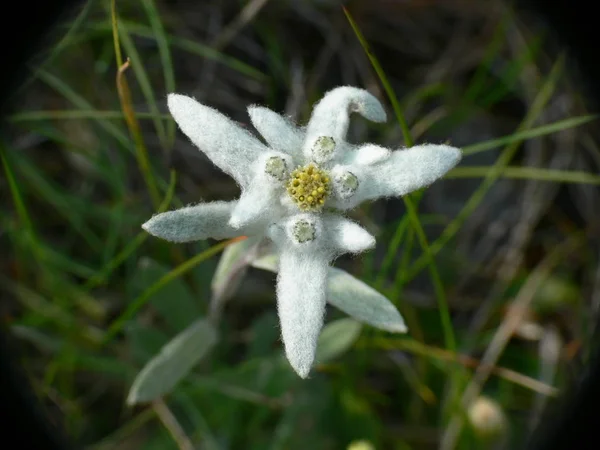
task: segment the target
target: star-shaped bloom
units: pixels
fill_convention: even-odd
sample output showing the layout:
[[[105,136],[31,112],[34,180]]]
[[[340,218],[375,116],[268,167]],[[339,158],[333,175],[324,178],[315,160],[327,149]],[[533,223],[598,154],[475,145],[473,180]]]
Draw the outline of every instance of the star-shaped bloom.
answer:
[[[232,176],[241,187],[241,196],[237,201],[204,203],[156,215],[143,225],[144,229],[155,236],[175,242],[186,242],[210,238],[221,239],[239,236],[266,236],[274,242],[279,255],[279,273],[277,281],[277,302],[283,342],[288,360],[301,377],[307,376],[313,363],[317,341],[324,319],[328,268],[336,257],[345,253],[358,253],[375,246],[375,238],[358,224],[344,217],[343,213],[366,201],[382,197],[401,196],[430,184],[456,165],[462,156],[459,149],[445,145],[422,145],[394,151],[372,144],[354,145],[347,142],[346,137],[351,113],[357,113],[374,122],[384,122],[387,116],[380,102],[367,91],[353,87],[339,87],[330,91],[316,104],[306,127],[300,128],[284,117],[265,107],[251,106],[248,110],[252,123],[265,140],[266,145],[218,111],[183,95],[171,94],[168,98],[169,109],[183,133],[222,170]]]

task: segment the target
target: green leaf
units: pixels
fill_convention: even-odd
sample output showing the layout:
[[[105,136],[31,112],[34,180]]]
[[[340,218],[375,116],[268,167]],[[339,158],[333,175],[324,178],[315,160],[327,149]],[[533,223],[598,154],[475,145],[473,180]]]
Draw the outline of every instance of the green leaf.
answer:
[[[244,274],[245,269],[254,255],[253,248],[259,242],[260,238],[253,237],[232,244],[224,250],[212,280],[211,287],[214,297],[219,298],[225,298],[232,294],[238,286]]]
[[[324,327],[319,337],[316,357],[315,359],[317,363],[326,363],[342,355],[350,349],[359,336],[362,328],[362,324],[354,319],[345,318],[331,322]]]
[[[402,317],[394,305],[382,294],[343,270],[330,267],[328,275],[327,299],[329,303],[359,321],[387,331],[403,333],[408,331]],[[264,270],[276,272],[278,263],[276,255],[268,255],[251,262],[254,267]]]
[[[163,396],[171,391],[213,347],[217,341],[217,332],[205,319],[197,321],[173,339],[163,347],[157,356],[150,360],[137,376],[130,390],[127,400],[128,405],[134,405],[138,403],[151,401]]]
[[[278,259],[277,255],[273,254],[269,254],[253,261],[251,265],[256,268],[263,270],[278,273]]]
[[[158,312],[172,332],[179,332],[191,324],[194,320],[203,314],[196,299],[182,278],[176,278],[162,289],[156,292],[151,296],[150,303]],[[136,292],[138,294],[169,272],[168,268],[149,258],[142,258],[139,263],[138,270],[135,274],[132,280],[132,285]]]
[[[124,331],[128,341],[132,358],[137,364],[144,364],[160,351],[161,348],[168,342],[169,338],[164,332],[153,327],[138,322],[140,321],[133,321],[127,325]]]
[[[161,277],[144,290],[145,291],[132,301],[127,307],[111,324],[105,334],[102,343],[104,345],[108,344],[123,328],[139,309],[143,307],[152,297],[152,296],[183,275],[222,250],[235,241],[235,239],[220,242],[216,244],[199,254],[184,262]]]
[[[357,320],[371,325],[377,328],[392,332],[405,333],[407,329],[402,317],[394,305],[382,294],[343,270],[335,268],[329,268],[328,302]]]

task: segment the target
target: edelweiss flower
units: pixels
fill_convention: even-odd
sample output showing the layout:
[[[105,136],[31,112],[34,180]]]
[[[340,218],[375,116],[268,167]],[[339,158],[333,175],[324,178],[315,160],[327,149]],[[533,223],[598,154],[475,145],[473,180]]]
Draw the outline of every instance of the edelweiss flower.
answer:
[[[323,322],[326,300],[327,272],[332,261],[341,254],[361,252],[375,246],[375,238],[360,226],[340,215],[364,201],[381,197],[400,196],[430,184],[456,165],[462,156],[460,150],[446,145],[424,145],[393,151],[373,144],[353,145],[345,141],[351,113],[355,112],[374,122],[385,122],[386,115],[379,101],[365,90],[352,87],[339,87],[330,91],[315,106],[306,128],[299,128],[282,116],[264,107],[252,106],[248,109],[251,121],[267,143],[263,144],[250,133],[217,111],[183,95],[171,94],[168,98],[168,108],[181,129],[215,164],[239,183],[243,193],[238,201],[204,203],[156,215],[142,226],[153,235],[175,242],[185,242],[209,238],[222,239],[241,235],[270,237],[279,251],[279,273],[277,283],[277,301],[283,341],[288,360],[301,378],[307,376],[313,363],[317,341]]]

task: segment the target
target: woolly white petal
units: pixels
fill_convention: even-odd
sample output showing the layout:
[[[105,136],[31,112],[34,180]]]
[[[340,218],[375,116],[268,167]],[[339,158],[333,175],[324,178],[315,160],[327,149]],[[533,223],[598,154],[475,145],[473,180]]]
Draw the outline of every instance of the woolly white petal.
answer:
[[[374,247],[376,242],[375,238],[367,231],[359,225],[342,217],[335,215],[326,215],[323,219],[329,243],[333,248],[335,252],[339,254],[346,253],[359,253]]]
[[[253,105],[248,108],[248,112],[252,123],[272,149],[287,153],[299,162],[300,162],[304,133],[294,124],[290,120],[267,108]]]
[[[325,249],[325,231],[320,216],[313,214],[299,214],[274,223],[269,227],[268,234],[279,249],[279,273],[277,281],[277,297],[282,336],[287,358],[292,366],[303,379],[307,377],[314,360],[319,333],[322,326],[325,309],[328,267],[333,255]]]
[[[288,245],[281,250],[277,283],[277,291],[278,311],[283,341],[287,358],[294,369],[302,378],[306,378],[312,366],[315,356],[318,337],[323,324],[326,301],[327,275],[329,263],[328,259],[324,254],[303,251]]]
[[[292,158],[285,153],[269,151],[256,161],[251,170],[255,175],[249,186],[244,189],[238,203],[232,213],[229,224],[235,228],[245,227],[251,225],[268,222],[273,217],[281,216],[284,212],[280,200],[281,195],[285,192],[285,182],[289,176],[290,171],[294,166]]]
[[[343,311],[347,314],[360,321],[384,330],[396,333],[407,333],[407,328],[402,317],[395,306],[383,295],[368,285],[344,271],[336,268],[330,268],[328,275],[328,303]]]
[[[267,223],[271,218],[276,217],[281,209],[277,203],[279,195],[278,189],[271,186],[264,187],[261,183],[256,182],[251,184],[248,188],[244,190],[236,206],[232,212],[228,225],[235,229],[239,229],[243,227],[250,226],[260,223]]]
[[[370,165],[384,161],[390,157],[392,153],[390,149],[372,144],[365,144],[360,147],[349,152],[343,158],[344,162],[348,162],[349,164],[366,165]]]
[[[195,145],[209,157],[215,165],[236,179],[240,185],[247,186],[253,176],[248,169],[258,156],[266,150],[265,146],[250,133],[216,110],[204,105],[189,97],[177,94],[168,94],[168,107],[175,120],[181,129]]]
[[[356,112],[368,119],[375,122],[385,122],[386,114],[380,102],[371,94],[365,90],[353,87],[343,86],[334,89],[326,93],[322,99],[314,106],[311,117],[307,126],[306,137],[303,147],[304,156],[308,159],[312,159],[312,150],[315,143],[320,137],[325,136],[333,138],[337,147],[344,144],[350,119],[350,114]]]
[[[147,232],[157,237],[174,242],[188,242],[210,238],[219,239],[229,238],[241,235],[243,232],[228,225],[230,214],[237,202],[219,202],[205,203],[155,215],[141,226]]]
[[[356,319],[380,329],[396,333],[405,333],[407,328],[402,317],[396,308],[386,297],[368,285],[341,269],[330,267],[328,273],[327,302]],[[269,254],[253,261],[251,265],[257,268],[277,273],[279,264],[278,256],[274,254]]]
[[[338,165],[332,171],[334,185],[333,187],[337,197],[331,200],[331,205],[343,209],[350,209],[366,200],[382,197],[400,196],[429,185],[441,177],[460,162],[462,154],[459,149],[446,145],[426,144],[392,152],[388,159],[371,165],[353,164],[346,166]],[[339,180],[343,180],[350,174],[357,179],[357,186],[353,194],[342,195]]]

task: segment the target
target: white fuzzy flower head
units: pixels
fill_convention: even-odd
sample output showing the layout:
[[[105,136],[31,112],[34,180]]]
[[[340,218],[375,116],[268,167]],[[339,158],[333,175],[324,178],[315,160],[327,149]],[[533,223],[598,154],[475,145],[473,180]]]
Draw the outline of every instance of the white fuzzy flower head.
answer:
[[[306,128],[298,127],[286,118],[264,107],[252,106],[248,110],[252,123],[264,139],[266,145],[221,113],[186,96],[171,93],[168,99],[169,109],[183,133],[220,168],[234,178],[243,190],[237,201],[206,203],[156,215],[143,225],[144,229],[156,236],[176,242],[185,242],[209,238],[221,239],[240,235],[269,237],[278,249],[280,265],[277,286],[278,309],[284,346],[289,361],[300,376],[307,377],[313,363],[318,335],[323,324],[328,269],[334,258],[344,253],[358,253],[373,247],[376,240],[365,230],[342,215],[366,200],[403,195],[432,183],[457,164],[461,157],[461,151],[450,146],[428,144],[394,151],[371,144],[354,146],[345,141],[351,113],[357,113],[374,122],[385,122],[386,115],[379,101],[367,91],[352,87],[339,87],[330,91],[316,104]]]

